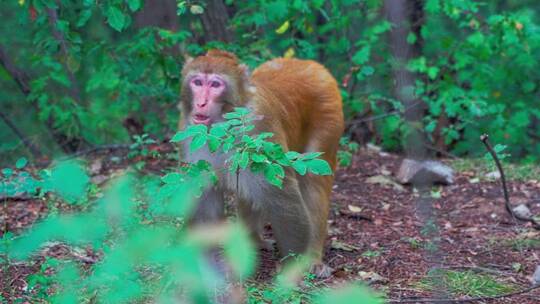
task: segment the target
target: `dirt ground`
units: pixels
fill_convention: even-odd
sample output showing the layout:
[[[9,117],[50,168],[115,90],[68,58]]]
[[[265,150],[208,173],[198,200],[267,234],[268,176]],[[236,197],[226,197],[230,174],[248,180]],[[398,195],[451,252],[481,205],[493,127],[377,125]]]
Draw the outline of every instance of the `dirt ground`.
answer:
[[[333,286],[348,281],[361,281],[386,294],[389,299],[397,300],[414,297],[427,298],[439,297],[454,298],[444,287],[431,293],[421,286],[429,271],[435,267],[452,270],[467,270],[491,274],[504,284],[512,284],[518,289],[530,286],[532,273],[540,262],[540,234],[528,224],[514,222],[506,212],[499,182],[486,180],[473,169],[456,172],[454,185],[433,187],[423,199],[418,191],[409,186],[402,186],[393,181],[402,157],[370,149],[364,149],[353,157],[352,166],[337,171],[329,222],[329,235],[326,248],[325,261],[335,270],[330,278],[314,282],[323,285]],[[15,233],[28,226],[48,212],[46,200],[5,200],[0,206],[0,234],[10,231]],[[39,257],[31,264],[14,264],[4,265],[0,279],[0,293],[8,302],[18,298],[24,301],[28,275],[39,270],[44,257]],[[526,202],[533,213],[540,214],[540,180],[510,181],[509,186],[512,203]],[[267,280],[275,271],[276,253],[267,251],[261,251],[262,262],[257,273],[257,280]],[[491,303],[540,303],[540,288],[530,292],[502,299],[485,301]],[[109,162],[109,153],[97,153],[93,158],[104,158],[100,167],[91,169],[94,181],[105,178],[110,171],[123,166]],[[63,256],[69,251],[58,244],[42,254],[51,256]],[[157,170],[163,165],[162,161],[147,164]],[[90,252],[83,262],[93,263]]]

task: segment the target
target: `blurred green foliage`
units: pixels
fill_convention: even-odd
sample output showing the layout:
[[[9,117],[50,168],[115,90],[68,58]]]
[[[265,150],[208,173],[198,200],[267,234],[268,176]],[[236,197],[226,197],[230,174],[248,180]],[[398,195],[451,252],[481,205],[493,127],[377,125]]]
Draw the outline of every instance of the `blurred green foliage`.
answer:
[[[82,211],[62,214],[53,212],[26,232],[15,236],[10,232],[4,233],[0,243],[1,264],[8,265],[16,260],[31,260],[38,249],[59,241],[69,246],[72,251],[90,250],[98,256],[88,270],[71,259],[47,257],[38,271],[27,277],[29,286],[24,295],[35,301],[78,303],[84,301],[104,303],[121,303],[137,301],[182,302],[189,301],[197,303],[219,302],[221,298],[242,296],[238,288],[230,288],[235,281],[244,282],[254,272],[256,264],[256,251],[245,228],[238,221],[192,226],[186,225],[195,207],[196,198],[208,187],[217,181],[217,170],[226,168],[213,168],[206,160],[188,164],[161,176],[128,173],[109,183],[104,193],[89,199],[90,178],[79,162],[70,160],[57,163],[50,169],[41,170],[40,178],[35,178],[24,169],[28,161],[22,157],[15,163],[15,169],[3,168],[0,180],[2,198],[21,194],[38,195],[53,192],[66,202],[88,204]],[[219,151],[230,155],[228,160],[230,173],[248,170],[265,176],[266,181],[280,187],[285,173],[284,167],[292,167],[299,174],[331,174],[330,166],[315,153],[302,154],[292,151],[284,152],[282,147],[264,139],[272,137],[272,133],[252,134],[254,117],[247,108],[237,108],[225,116],[225,122],[215,124],[209,129],[204,125],[194,125],[173,135],[172,142],[189,140],[190,153],[206,146],[213,153]],[[298,256],[296,261],[276,277],[275,284],[263,290],[254,290],[250,284],[240,285],[247,290],[247,302],[258,301],[262,292],[268,300],[293,302],[303,300],[314,302],[320,296],[322,303],[332,303],[335,296],[350,300],[360,296],[377,304],[380,300],[366,290],[352,286],[349,292],[341,295],[342,291],[323,290],[311,285],[314,294],[309,297],[298,297],[298,281],[308,270],[309,260]],[[131,148],[138,149],[145,144],[146,136],[140,136]],[[211,255],[219,246],[223,250],[222,259]]]
[[[347,137],[342,137],[340,140],[339,145],[340,143],[340,149],[337,154],[338,162],[339,165],[343,167],[347,167],[351,165],[352,165],[352,161],[354,153],[356,153],[359,149],[359,144],[355,142],[353,142]]]

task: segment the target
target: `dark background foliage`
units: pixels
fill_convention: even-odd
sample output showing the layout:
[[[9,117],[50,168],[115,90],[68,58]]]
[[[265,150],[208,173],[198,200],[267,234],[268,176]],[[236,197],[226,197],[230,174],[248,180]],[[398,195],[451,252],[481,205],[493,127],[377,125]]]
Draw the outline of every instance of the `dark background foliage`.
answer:
[[[92,1],[19,0],[2,2],[0,32],[0,115],[0,151],[3,160],[12,161],[22,155],[51,158],[60,153],[70,153],[106,144],[129,142],[132,135],[146,133],[156,139],[166,139],[174,133],[178,117],[179,75],[185,56],[195,56],[214,46],[234,52],[253,68],[266,60],[279,56],[313,59],[324,63],[340,82],[345,104],[348,134],[360,142],[370,141],[392,150],[401,150],[403,140],[417,134],[427,151],[408,151],[415,153],[449,152],[461,155],[475,155],[481,151],[480,134],[487,132],[494,142],[505,144],[514,159],[537,162],[540,149],[540,111],[538,93],[540,36],[538,14],[540,6],[536,1],[517,0],[495,1],[435,0],[387,1],[367,0],[363,1],[341,0],[323,1],[285,0],[227,1],[122,0]]]

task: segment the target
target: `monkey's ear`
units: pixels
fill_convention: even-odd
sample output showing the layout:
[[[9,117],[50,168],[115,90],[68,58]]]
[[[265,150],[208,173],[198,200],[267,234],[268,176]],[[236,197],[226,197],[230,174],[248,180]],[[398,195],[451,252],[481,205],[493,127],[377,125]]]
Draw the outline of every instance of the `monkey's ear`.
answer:
[[[251,71],[247,65],[245,64],[241,64],[238,66],[241,71],[244,85],[245,88],[248,92],[255,93],[256,89],[255,86],[252,85],[251,80]]]
[[[244,78],[245,81],[249,81],[249,80],[251,77],[251,71],[247,65],[245,64],[241,64],[240,63],[239,68],[242,72],[242,74]]]
[[[184,60],[184,64],[188,64],[192,61],[193,61],[194,58],[191,56],[185,53],[183,54]]]

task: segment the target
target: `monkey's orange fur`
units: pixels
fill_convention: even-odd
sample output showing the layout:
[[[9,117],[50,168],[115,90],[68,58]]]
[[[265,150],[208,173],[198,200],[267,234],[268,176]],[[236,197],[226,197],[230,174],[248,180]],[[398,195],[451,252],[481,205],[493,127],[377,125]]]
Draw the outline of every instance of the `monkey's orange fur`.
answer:
[[[212,50],[205,56],[201,56],[186,64],[183,74],[185,80],[192,72],[220,74],[228,78],[229,87],[223,99],[225,105],[222,111],[227,112],[236,106],[247,106],[263,119],[256,121],[256,132],[274,132],[272,140],[282,145],[286,151],[290,150],[300,152],[323,152],[322,158],[326,160],[334,170],[336,166],[336,156],[344,125],[341,98],[337,83],[328,71],[316,61],[280,58],[265,63],[256,69],[250,77],[245,66],[239,64],[235,56],[227,52]],[[256,234],[260,232],[262,221],[270,221],[280,251],[284,256],[290,252],[310,254],[316,259],[316,263],[322,263],[323,246],[327,235],[327,223],[330,195],[334,176],[300,175],[288,169],[283,190],[272,186],[267,192],[268,200],[285,200],[261,206],[262,211],[253,210],[248,201],[255,198],[242,197],[239,209],[240,216]],[[192,96],[185,85],[182,94],[183,120],[181,127],[190,120]]]

